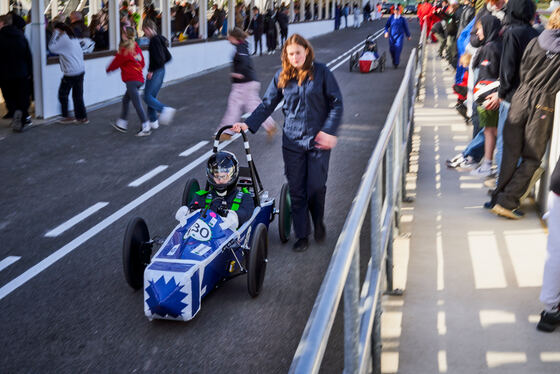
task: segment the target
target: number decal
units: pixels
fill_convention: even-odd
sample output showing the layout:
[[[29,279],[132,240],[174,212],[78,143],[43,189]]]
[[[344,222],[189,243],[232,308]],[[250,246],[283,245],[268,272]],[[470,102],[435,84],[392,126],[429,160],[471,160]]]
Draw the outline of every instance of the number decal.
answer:
[[[184,237],[185,239],[189,237],[199,241],[209,241],[211,238],[211,230],[209,226],[203,220],[199,219],[192,225],[186,233]]]

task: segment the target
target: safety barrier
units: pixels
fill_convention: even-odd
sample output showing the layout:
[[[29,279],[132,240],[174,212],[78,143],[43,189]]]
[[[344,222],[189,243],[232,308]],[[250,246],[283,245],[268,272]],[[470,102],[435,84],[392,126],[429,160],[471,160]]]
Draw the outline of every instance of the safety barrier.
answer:
[[[292,363],[290,373],[317,373],[320,367],[341,297],[344,293],[344,373],[363,373],[369,371],[372,362],[373,373],[381,373],[381,339],[380,328],[381,306],[381,286],[384,262],[387,281],[387,291],[392,291],[393,238],[394,228],[397,223],[401,202],[405,197],[405,178],[408,168],[409,140],[413,126],[414,103],[417,92],[417,82],[420,78],[424,59],[425,31],[424,27],[418,48],[412,50],[403,79],[365,172],[338,241]],[[371,227],[371,254],[364,283],[359,289],[359,246],[362,229],[368,209],[370,205]]]

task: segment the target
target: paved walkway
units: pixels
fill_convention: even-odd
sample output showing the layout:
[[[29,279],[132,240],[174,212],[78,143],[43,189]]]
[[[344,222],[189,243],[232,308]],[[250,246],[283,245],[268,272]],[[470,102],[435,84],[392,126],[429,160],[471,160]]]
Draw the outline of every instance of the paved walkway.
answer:
[[[446,168],[445,160],[462,150],[471,138],[472,128],[467,126],[453,108],[456,99],[451,90],[453,74],[436,55],[435,45],[429,44],[425,80],[416,109],[411,172],[408,176],[408,193],[416,198],[413,204],[405,204],[401,221],[401,232],[395,248],[395,286],[404,289],[403,297],[385,297],[382,334],[384,339],[382,369],[384,373],[424,374],[429,373],[560,373],[560,331],[548,335],[535,330],[541,308],[538,298],[541,284],[547,232],[530,200],[522,207],[527,216],[518,222],[495,217],[481,206],[489,198],[481,179]]]

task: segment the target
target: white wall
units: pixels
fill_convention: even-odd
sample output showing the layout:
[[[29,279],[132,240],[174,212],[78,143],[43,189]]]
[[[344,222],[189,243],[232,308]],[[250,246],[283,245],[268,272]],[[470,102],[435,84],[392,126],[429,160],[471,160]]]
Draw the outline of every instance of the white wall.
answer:
[[[230,63],[234,49],[227,41],[221,40],[174,47],[169,49],[174,59],[166,67],[165,82],[181,79],[206,70]],[[85,60],[86,70],[84,85],[84,99],[86,107],[114,99],[123,95],[125,87],[120,78],[120,71],[113,72],[107,75],[105,71],[113,56]],[[45,89],[45,119],[60,115],[60,105],[58,101],[58,89],[62,75],[58,64],[47,65],[44,85]],[[334,20],[323,20],[325,21],[309,22],[289,25],[289,34],[298,33],[307,38],[312,38],[333,31],[334,25]],[[146,60],[146,70],[149,62],[148,53],[144,50],[144,56]],[[263,45],[266,50],[266,41],[263,35]],[[69,103],[72,110],[71,97]],[[252,44],[252,36],[249,43]]]

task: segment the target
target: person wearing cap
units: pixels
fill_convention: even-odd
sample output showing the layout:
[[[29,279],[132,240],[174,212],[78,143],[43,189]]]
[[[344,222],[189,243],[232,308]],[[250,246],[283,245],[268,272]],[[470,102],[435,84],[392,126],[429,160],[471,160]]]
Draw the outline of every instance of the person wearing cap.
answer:
[[[385,38],[389,39],[390,52],[394,68],[397,68],[400,62],[400,55],[402,51],[404,36],[406,35],[407,39],[410,40],[411,36],[406,19],[401,16],[402,12],[402,6],[400,5],[395,8],[394,13],[389,18],[385,27]]]

